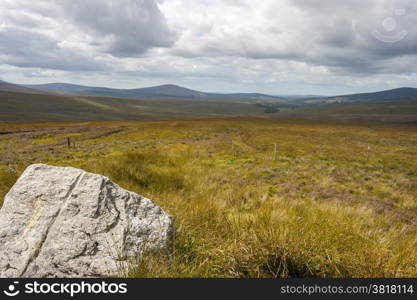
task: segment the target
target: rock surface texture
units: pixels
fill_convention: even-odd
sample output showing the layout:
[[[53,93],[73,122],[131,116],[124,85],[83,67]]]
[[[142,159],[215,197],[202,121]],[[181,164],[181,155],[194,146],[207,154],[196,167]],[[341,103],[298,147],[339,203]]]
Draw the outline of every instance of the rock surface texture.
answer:
[[[169,254],[173,233],[173,225],[172,218],[164,212],[150,200],[121,188],[106,177],[71,168],[62,168],[38,164],[29,167],[5,197],[4,205],[0,212],[0,277],[100,277],[121,276],[128,262],[138,258],[145,251],[165,251]]]

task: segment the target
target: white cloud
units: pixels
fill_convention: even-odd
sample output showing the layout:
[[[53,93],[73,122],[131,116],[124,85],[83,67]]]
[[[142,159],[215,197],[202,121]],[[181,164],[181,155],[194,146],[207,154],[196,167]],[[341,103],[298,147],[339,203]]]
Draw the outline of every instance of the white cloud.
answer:
[[[23,80],[28,75],[31,81],[37,80],[33,74],[42,74],[37,81],[49,81],[48,70],[61,70],[54,73],[62,81],[130,87],[171,82],[205,90],[232,91],[255,91],[275,93],[305,92],[326,94],[381,89],[395,85],[416,85],[417,59],[417,2],[410,0],[353,0],[349,1],[327,0],[192,0],[88,0],[56,1],[2,0],[0,4],[0,64],[18,67],[12,70],[3,68],[3,78]],[[396,43],[387,43],[398,36],[402,37]]]

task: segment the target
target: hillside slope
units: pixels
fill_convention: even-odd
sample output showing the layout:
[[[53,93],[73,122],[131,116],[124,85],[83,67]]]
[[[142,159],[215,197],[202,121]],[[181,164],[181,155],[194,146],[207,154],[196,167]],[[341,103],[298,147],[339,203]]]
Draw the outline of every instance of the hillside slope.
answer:
[[[69,121],[92,120],[133,120],[179,118],[184,118],[200,116],[271,116],[274,114],[266,114],[264,108],[252,103],[235,102],[227,100],[220,100],[204,101],[188,99],[126,99],[103,97],[88,97],[61,95],[46,95],[8,92],[0,91],[0,122],[25,122],[48,121]]]
[[[298,118],[320,120],[329,120],[353,122],[371,122],[394,123],[412,123],[417,124],[417,100],[385,100],[377,101],[365,101],[337,103],[323,103],[319,105],[305,106],[298,109],[281,114],[281,116],[288,118]]]
[[[404,87],[405,88],[400,88],[370,93],[364,93],[345,95],[336,96],[330,97],[312,98],[304,100],[304,102],[312,104],[317,103],[334,103],[357,102],[384,101],[394,101],[417,100],[417,89]]]
[[[281,102],[285,102],[284,98],[257,93],[233,93],[229,94],[215,93],[210,93],[198,91],[171,84],[143,88],[129,89],[118,89],[102,87],[95,87],[69,84],[65,83],[49,83],[51,84],[31,85],[25,85],[25,87],[64,94],[87,96],[110,97],[139,98],[158,98],[181,99],[198,99],[202,100],[225,99],[248,100],[268,100]]]
[[[35,89],[30,88],[14,84],[13,84],[3,81],[0,80],[0,91],[9,92],[28,93],[40,93],[40,91]]]

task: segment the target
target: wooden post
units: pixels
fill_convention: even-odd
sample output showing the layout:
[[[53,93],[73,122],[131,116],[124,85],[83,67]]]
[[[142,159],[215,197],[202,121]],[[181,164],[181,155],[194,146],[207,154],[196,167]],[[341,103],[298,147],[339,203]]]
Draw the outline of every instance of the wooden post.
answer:
[[[233,141],[234,140],[231,141],[232,149],[233,158],[235,158],[235,147]]]
[[[277,145],[275,142],[274,147],[274,154],[273,159],[275,162],[277,155]]]
[[[67,144],[68,148],[71,148],[71,142],[69,136],[67,139]]]
[[[367,151],[367,161],[369,161],[371,148],[372,147],[368,146]]]

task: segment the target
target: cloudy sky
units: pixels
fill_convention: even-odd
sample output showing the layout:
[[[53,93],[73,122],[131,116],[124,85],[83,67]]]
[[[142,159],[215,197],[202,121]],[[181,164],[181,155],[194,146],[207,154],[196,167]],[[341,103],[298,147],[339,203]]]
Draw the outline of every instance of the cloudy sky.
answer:
[[[171,83],[205,91],[228,92],[261,92],[273,94],[340,94],[354,92],[373,91],[404,86],[417,87],[417,1],[409,0],[191,0],[0,0],[0,79],[17,83],[67,82],[90,85],[129,88]]]

